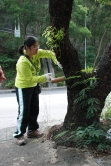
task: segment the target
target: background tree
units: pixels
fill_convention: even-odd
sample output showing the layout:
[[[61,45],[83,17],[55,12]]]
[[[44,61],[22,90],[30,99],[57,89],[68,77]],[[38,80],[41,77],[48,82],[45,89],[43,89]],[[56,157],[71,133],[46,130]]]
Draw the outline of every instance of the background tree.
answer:
[[[102,56],[103,52],[107,46],[111,39],[110,34],[110,26],[111,28],[110,19],[110,14],[111,6],[109,5],[100,4],[99,2],[94,0],[90,1],[86,0],[83,1],[79,0],[75,0],[74,3],[72,10],[71,20],[69,25],[69,29],[70,37],[71,41],[74,46],[78,51],[79,56],[81,61],[82,68],[84,68],[85,54],[85,37],[86,39],[86,58],[87,66],[90,67],[94,65],[94,62],[97,55],[97,61],[100,60],[101,56]],[[86,29],[85,26],[85,20],[86,22]]]
[[[18,52],[18,48],[22,43],[23,45],[23,38],[27,35],[32,35],[37,36],[41,44],[41,46],[44,46],[45,42],[41,37],[43,30],[44,26],[48,25],[49,21],[49,15],[47,11],[48,9],[48,1],[43,1],[45,0],[39,1],[29,1],[25,1],[11,0],[10,2],[6,0],[1,1],[0,14],[1,12],[0,17],[1,17],[0,22],[1,27],[0,28],[0,37],[1,41],[0,56],[0,63],[2,66],[7,77],[7,80],[1,85],[4,86],[6,87],[4,88],[12,88],[14,87],[15,71],[15,67],[17,60],[19,56]],[[20,22],[20,28],[21,36],[20,38],[16,38],[14,35],[14,31],[15,27],[18,23],[18,17]],[[16,25],[15,23],[16,21]]]
[[[44,16],[48,8],[47,5],[47,1],[45,2],[44,0],[40,1],[36,0],[32,1],[28,0],[11,0],[10,2],[6,0],[4,0],[5,5],[7,9],[7,13],[10,17],[11,24],[14,31],[15,25],[15,20],[17,23],[18,17],[20,21],[22,36],[24,40],[24,37],[29,34],[34,34],[38,35],[40,32],[43,22]],[[42,21],[42,22],[40,21],[41,19]],[[43,14],[43,18],[42,16]],[[37,23],[39,24],[36,24]]]

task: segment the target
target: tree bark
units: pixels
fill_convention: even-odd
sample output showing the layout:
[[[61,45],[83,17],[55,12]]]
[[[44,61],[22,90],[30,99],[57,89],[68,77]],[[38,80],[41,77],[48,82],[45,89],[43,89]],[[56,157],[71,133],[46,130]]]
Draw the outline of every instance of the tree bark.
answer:
[[[85,79],[85,76],[80,72],[81,70],[81,66],[78,53],[71,43],[69,37],[69,22],[70,22],[73,3],[73,0],[49,0],[50,23],[52,27],[56,27],[59,31],[59,29],[64,28],[65,36],[63,40],[61,41],[60,46],[60,51],[57,49],[55,49],[56,56],[59,62],[62,64],[65,77],[67,78],[80,75],[82,77],[79,79],[68,79],[66,80],[67,92],[68,105],[67,109],[67,113],[64,120],[63,127],[68,130],[73,129],[73,130],[80,126],[87,126],[92,124],[95,120],[98,121],[101,113],[102,107],[103,109],[105,99],[111,89],[111,45],[109,46],[104,54],[104,55],[95,69],[92,75],[94,77],[98,79],[98,83],[96,87],[95,88],[91,90],[91,98],[98,98],[99,100],[99,105],[96,112],[94,116],[90,118],[86,118],[87,111],[87,107],[81,108],[78,103],[75,104],[74,102],[77,98],[80,92],[85,86],[86,85],[79,85],[73,88],[73,84],[77,81],[79,81]]]

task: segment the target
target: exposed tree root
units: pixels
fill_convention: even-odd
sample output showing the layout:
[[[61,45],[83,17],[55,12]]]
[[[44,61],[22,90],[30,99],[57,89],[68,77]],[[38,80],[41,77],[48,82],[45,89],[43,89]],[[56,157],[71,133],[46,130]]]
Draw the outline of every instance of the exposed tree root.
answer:
[[[74,140],[68,139],[70,137],[71,133],[70,134],[71,131],[66,130],[63,125],[63,123],[59,125],[53,125],[55,126],[51,127],[47,135],[47,139],[54,140],[57,146],[58,145],[70,147],[75,147],[75,145]]]

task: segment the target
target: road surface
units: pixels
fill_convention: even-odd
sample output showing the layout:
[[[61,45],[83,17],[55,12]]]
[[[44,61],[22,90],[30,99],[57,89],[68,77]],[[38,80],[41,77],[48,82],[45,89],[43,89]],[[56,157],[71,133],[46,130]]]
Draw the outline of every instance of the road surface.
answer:
[[[42,92],[40,95],[40,111],[38,119],[38,122],[43,123],[45,127],[47,126],[51,126],[54,124],[58,124],[62,122],[63,122],[64,119],[67,111],[67,93],[66,88],[50,88],[48,89],[42,90]],[[16,126],[16,122],[18,106],[17,103],[15,93],[0,93],[0,129],[9,128],[7,127],[12,127]]]

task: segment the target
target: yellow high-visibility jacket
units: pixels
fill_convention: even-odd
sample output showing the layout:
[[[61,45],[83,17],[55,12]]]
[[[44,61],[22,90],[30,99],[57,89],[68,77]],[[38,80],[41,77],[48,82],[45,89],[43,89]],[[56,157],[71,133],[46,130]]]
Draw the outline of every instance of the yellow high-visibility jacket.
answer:
[[[33,63],[33,64],[23,55],[21,55],[17,62],[16,67],[17,73],[15,81],[15,86],[18,88],[24,88],[35,87],[37,84],[38,83],[46,82],[47,80],[45,76],[43,75],[40,76],[38,75],[40,70],[40,58],[51,58],[56,65],[57,61],[55,54],[54,53],[54,52],[47,50],[39,49],[37,54],[32,56],[34,57],[31,59]]]

